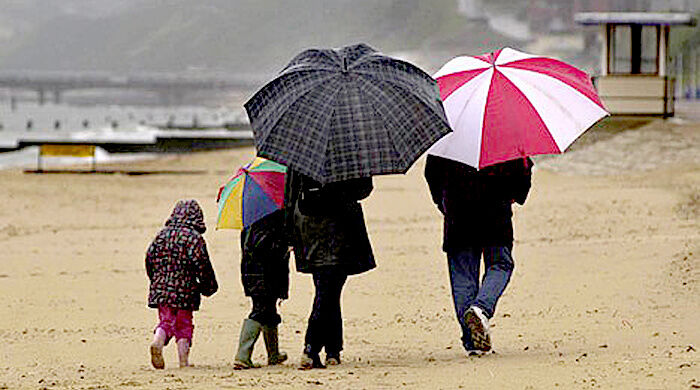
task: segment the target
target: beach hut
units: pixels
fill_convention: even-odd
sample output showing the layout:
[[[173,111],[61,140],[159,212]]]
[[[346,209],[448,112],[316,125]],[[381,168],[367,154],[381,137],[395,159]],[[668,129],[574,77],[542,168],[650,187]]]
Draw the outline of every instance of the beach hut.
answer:
[[[691,13],[633,12],[582,12],[575,15],[575,21],[582,25],[601,27],[602,41],[601,74],[594,77],[594,83],[608,111],[615,115],[650,115],[668,117],[674,115],[674,79],[669,71],[669,56],[668,52],[669,34],[671,26],[691,26],[696,24],[696,19]]]

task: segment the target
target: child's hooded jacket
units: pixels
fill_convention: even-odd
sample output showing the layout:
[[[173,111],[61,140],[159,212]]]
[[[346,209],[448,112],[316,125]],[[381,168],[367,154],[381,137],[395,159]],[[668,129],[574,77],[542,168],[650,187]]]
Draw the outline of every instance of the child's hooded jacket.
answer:
[[[218,287],[214,271],[210,262],[205,240],[202,235],[206,230],[202,211],[198,203],[194,200],[181,200],[176,205],[164,228],[157,234],[147,251],[146,258],[146,271],[150,281],[150,288],[148,300],[148,306],[154,308],[162,305],[189,310],[198,310],[200,303],[200,295],[210,296],[216,292]]]

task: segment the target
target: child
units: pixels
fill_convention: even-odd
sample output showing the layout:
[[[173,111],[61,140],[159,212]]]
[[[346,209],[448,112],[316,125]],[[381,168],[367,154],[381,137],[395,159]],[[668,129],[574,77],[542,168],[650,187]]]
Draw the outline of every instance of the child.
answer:
[[[252,224],[241,232],[241,247],[242,251],[241,274],[245,295],[252,297],[252,310],[249,316],[244,320],[241,331],[238,349],[234,363],[234,369],[238,370],[258,367],[252,362],[251,357],[255,343],[262,332],[267,351],[268,365],[282,364],[287,358],[287,354],[279,352],[278,343],[278,324],[282,321],[276,309],[277,299],[284,299],[288,298],[289,274],[289,252],[284,233],[284,214],[282,210],[278,210]]]
[[[196,200],[180,200],[176,205],[164,228],[158,233],[148,248],[146,256],[146,270],[150,283],[148,307],[157,308],[160,322],[155,329],[153,341],[150,346],[151,360],[154,369],[164,369],[162,350],[173,336],[176,340],[180,367],[187,367],[193,329],[192,312],[198,310],[200,303],[200,295],[211,296],[217,291],[218,287],[214,271],[210,262],[205,240],[202,235],[206,230],[202,211]]]

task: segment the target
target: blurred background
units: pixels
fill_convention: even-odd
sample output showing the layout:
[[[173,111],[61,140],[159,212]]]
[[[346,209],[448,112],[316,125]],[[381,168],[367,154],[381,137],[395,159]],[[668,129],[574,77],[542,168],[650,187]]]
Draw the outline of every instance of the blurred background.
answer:
[[[596,75],[600,70],[600,30],[575,23],[574,14],[585,11],[672,11],[699,14],[700,0],[265,0],[60,0],[0,0],[0,149],[11,150],[21,134],[94,132],[142,132],[155,129],[232,128],[245,125],[246,119],[241,104],[301,50],[311,47],[333,47],[362,41],[385,53],[403,58],[432,73],[453,56],[467,54],[479,54],[507,46],[528,52],[557,57]],[[671,68],[678,79],[675,92],[677,98],[700,98],[700,49],[700,30],[697,26],[673,28],[670,41]]]

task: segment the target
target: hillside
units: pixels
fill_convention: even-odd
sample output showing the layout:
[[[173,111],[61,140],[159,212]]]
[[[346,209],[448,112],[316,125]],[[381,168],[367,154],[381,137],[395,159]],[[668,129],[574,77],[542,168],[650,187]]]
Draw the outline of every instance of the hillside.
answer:
[[[277,70],[298,51],[311,46],[335,46],[362,41],[386,52],[447,50],[456,54],[486,50],[513,43],[489,31],[486,25],[469,22],[457,14],[455,0],[436,0],[429,2],[414,0],[291,0],[285,1],[231,0],[211,0],[194,2],[185,0],[156,0],[147,2],[135,0],[120,9],[93,9],[91,13],[63,12],[52,18],[44,17],[25,33],[4,44],[5,49],[0,52],[0,69],[67,70],[101,70],[121,72],[168,71],[200,71],[266,74]]]

